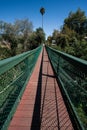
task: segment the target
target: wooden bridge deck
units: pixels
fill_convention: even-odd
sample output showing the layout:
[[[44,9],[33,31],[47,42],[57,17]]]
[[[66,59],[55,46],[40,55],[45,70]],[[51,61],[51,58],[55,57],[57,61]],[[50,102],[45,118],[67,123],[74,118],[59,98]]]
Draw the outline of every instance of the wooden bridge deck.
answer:
[[[23,95],[18,106],[16,111],[10,124],[8,128],[8,130],[74,130],[68,113],[59,88],[53,71],[46,52],[45,47],[43,51],[43,57],[42,55],[42,51],[41,53],[36,64],[35,68],[27,85]]]

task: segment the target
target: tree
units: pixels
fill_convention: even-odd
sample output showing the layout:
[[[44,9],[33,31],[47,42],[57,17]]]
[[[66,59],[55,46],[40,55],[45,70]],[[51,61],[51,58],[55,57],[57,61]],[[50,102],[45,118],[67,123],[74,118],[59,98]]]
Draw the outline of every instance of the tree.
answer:
[[[10,46],[10,47],[12,51],[11,52],[11,56],[17,55],[16,54],[17,40],[15,33],[14,26],[10,23],[5,23],[4,21],[3,26],[3,28],[2,39],[6,41],[8,45],[9,42]]]
[[[17,28],[16,32],[18,36],[19,34],[21,36],[23,40],[22,39],[23,43],[22,42],[23,45],[23,51],[27,51],[27,49],[28,39],[30,35],[33,31],[33,27],[32,22],[31,23],[28,19],[25,19],[21,20],[16,20],[15,23],[15,30]]]
[[[33,32],[30,36],[28,40],[28,44],[29,42],[28,47],[30,50],[37,48],[35,47],[38,47],[38,42],[36,40],[36,36],[37,38],[36,33],[37,32]]]
[[[53,37],[53,41],[54,39],[55,41],[58,36],[59,34],[60,36],[60,32],[59,31],[55,29],[53,32],[52,37]]]
[[[39,45],[45,42],[45,34],[42,28],[40,27],[36,29],[36,36],[37,36],[36,40],[37,40]]]
[[[31,34],[29,38],[29,45],[31,49],[33,49],[37,47],[44,42],[45,42],[45,34],[42,28],[38,27],[40,28],[35,29],[37,30]]]
[[[86,30],[87,32],[87,19],[85,15],[85,12],[80,9],[79,9],[74,13],[70,12],[68,17],[64,20],[63,30],[61,31],[64,31],[66,25],[70,30],[74,30],[77,34],[77,36],[80,35],[81,36],[82,34],[83,38],[87,33]]]
[[[52,44],[52,36],[48,36],[47,40],[47,44],[50,45]]]
[[[60,46],[65,48],[63,50],[67,53],[71,54],[75,56],[83,59],[87,59],[87,54],[86,56],[87,48],[86,46],[87,42],[84,38],[86,35],[87,37],[87,17],[85,16],[85,12],[80,9],[77,10],[77,11],[73,13],[74,12],[70,12],[67,18],[65,18],[63,28],[62,26],[61,34],[64,34],[60,36],[57,41],[58,41],[57,44],[58,42],[62,43],[62,46]],[[69,43],[64,46],[64,41],[66,44],[66,42]],[[64,36],[65,35],[67,36]]]
[[[43,28],[43,16],[45,12],[45,9],[42,7],[40,10],[41,15],[42,13],[42,30]]]
[[[65,52],[80,58],[87,60],[87,39],[85,39],[87,36],[87,17],[85,16],[85,12],[80,9],[79,9],[75,12],[70,12],[67,18],[65,18],[64,23],[59,34],[58,35],[57,31],[54,30],[52,37],[52,39],[55,39],[57,46],[58,50],[60,47],[60,50],[65,51]]]
[[[40,9],[40,13],[43,15],[45,13],[45,9],[43,7]]]
[[[11,50],[12,54],[11,54],[12,56],[16,55],[16,50],[18,46],[19,43],[23,44],[22,45],[22,49],[20,53],[29,50],[27,49],[28,39],[30,35],[33,31],[33,27],[32,22],[31,23],[28,19],[24,19],[22,20],[17,20],[12,24],[13,23],[8,23],[1,21],[0,22],[0,31],[2,34],[2,39],[6,41],[4,42],[10,43],[10,47],[12,51]]]

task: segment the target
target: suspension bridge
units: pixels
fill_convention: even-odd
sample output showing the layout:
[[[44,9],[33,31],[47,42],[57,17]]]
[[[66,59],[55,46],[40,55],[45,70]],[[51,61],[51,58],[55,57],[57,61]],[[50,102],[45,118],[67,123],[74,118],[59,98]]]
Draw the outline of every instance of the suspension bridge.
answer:
[[[3,60],[0,61],[0,130],[87,130],[87,61],[82,60],[68,54],[58,51],[55,50],[47,46],[44,47],[42,46],[39,47],[31,51]]]

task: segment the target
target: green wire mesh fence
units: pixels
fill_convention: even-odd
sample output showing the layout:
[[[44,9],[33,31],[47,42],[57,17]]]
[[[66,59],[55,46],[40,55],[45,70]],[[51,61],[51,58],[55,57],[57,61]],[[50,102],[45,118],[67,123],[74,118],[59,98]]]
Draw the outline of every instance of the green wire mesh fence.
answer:
[[[87,61],[82,60],[73,56],[67,54],[53,49],[48,47],[46,47],[46,49],[47,51],[51,62],[54,70],[57,76],[58,80],[59,81],[61,90],[64,96],[64,99],[67,104],[68,108],[66,108],[70,111],[72,120],[74,122],[76,129],[81,130],[87,130]]]
[[[39,47],[31,51],[27,52],[24,53],[17,56],[13,57],[3,60],[0,61],[0,129],[4,130],[8,128],[7,127],[13,115],[13,113],[14,113],[18,103],[19,103],[21,97],[28,81],[30,76],[32,72],[38,57],[41,51],[42,47],[42,46]]]

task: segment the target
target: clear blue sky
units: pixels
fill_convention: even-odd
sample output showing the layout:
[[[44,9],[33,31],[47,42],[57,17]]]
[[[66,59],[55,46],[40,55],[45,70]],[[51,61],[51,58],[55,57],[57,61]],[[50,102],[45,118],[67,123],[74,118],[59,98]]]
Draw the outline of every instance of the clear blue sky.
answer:
[[[63,24],[64,19],[68,16],[69,12],[71,11],[75,12],[78,8],[80,8],[84,11],[87,17],[87,0],[0,0],[0,20],[2,20],[6,22],[14,22],[16,18],[17,19],[22,19],[27,18],[33,23],[34,29],[35,30],[37,28],[42,26],[42,17],[39,11],[41,7],[44,7],[46,12],[45,13],[43,17],[44,23],[44,30],[46,34],[46,36],[51,35],[54,29],[58,29],[58,31]]]

